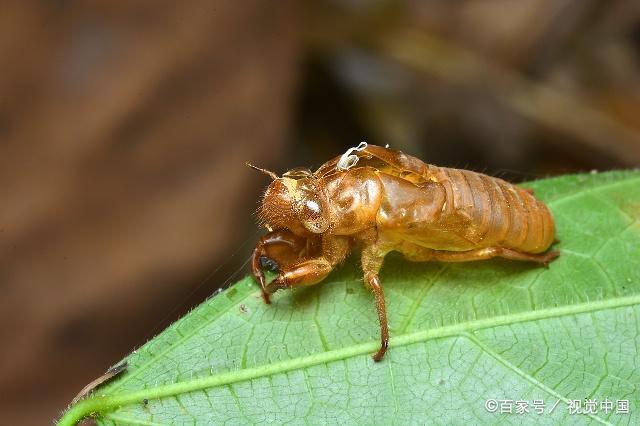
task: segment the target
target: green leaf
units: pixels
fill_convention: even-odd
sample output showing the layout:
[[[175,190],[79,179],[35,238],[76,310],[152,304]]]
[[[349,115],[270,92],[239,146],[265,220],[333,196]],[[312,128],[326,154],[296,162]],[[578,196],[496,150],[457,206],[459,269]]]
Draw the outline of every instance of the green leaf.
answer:
[[[551,207],[556,218],[562,256],[547,269],[513,261],[497,260],[462,264],[410,263],[390,254],[380,275],[385,289],[392,339],[385,360],[375,364],[370,355],[378,348],[379,330],[372,296],[363,287],[356,261],[350,262],[318,286],[276,294],[271,305],[264,305],[256,286],[249,277],[199,306],[127,358],[129,370],[69,409],[59,424],[68,425],[87,415],[94,415],[100,424],[196,424],[299,423],[386,424],[427,423],[451,424],[502,423],[568,424],[573,423],[640,424],[640,336],[640,171],[559,177],[527,184]],[[485,409],[486,399],[528,401],[529,414],[499,414]],[[596,399],[596,414],[568,414],[567,401]],[[629,400],[629,414],[616,413],[616,400]],[[543,399],[546,413],[536,414],[531,403]],[[614,409],[605,414],[599,403],[607,397]]]

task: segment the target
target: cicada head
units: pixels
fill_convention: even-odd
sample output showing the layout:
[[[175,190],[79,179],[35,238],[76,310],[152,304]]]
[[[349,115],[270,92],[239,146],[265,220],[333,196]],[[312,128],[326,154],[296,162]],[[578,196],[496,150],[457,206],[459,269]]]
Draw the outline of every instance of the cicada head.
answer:
[[[304,173],[300,170],[296,170],[295,173],[286,173],[280,178],[274,179],[265,192],[259,212],[260,219],[265,226],[273,229],[286,228],[297,234],[311,233],[318,234],[328,231],[330,227],[328,204],[326,197],[318,181],[310,172]]]

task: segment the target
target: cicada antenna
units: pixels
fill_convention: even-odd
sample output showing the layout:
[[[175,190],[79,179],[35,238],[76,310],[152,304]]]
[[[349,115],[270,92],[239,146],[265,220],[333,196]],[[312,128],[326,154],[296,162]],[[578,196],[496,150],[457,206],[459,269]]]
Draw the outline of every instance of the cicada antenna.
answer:
[[[274,180],[278,179],[279,178],[277,174],[273,172],[266,169],[261,168],[254,165],[248,162],[244,163],[249,167],[268,175],[269,176]]]

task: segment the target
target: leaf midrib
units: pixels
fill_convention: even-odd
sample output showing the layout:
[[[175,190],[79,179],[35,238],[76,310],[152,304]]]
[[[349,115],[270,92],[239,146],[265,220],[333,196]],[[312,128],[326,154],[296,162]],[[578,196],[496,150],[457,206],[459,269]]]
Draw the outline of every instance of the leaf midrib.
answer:
[[[291,359],[280,362],[198,378],[121,394],[97,396],[80,402],[69,410],[99,411],[148,399],[156,399],[234,383],[254,379],[345,359],[374,352],[380,346],[377,340],[329,351]],[[438,338],[457,336],[473,331],[499,326],[580,314],[635,305],[640,304],[640,294],[568,305],[478,319],[397,336],[390,339],[389,347],[400,347]]]
[[[226,310],[219,311],[213,316],[192,329],[189,333],[183,334],[179,334],[178,327],[180,324],[180,320],[172,325],[180,336],[179,338],[166,348],[152,357],[146,362],[142,364],[131,374],[125,377],[113,385],[109,390],[110,393],[114,392],[131,379],[135,378],[143,371],[155,363],[157,359],[161,358],[166,354],[170,352],[174,349],[181,343],[196,334],[200,330],[210,325],[223,315],[229,311]],[[247,292],[242,298],[237,301],[237,303],[241,303],[254,292]]]

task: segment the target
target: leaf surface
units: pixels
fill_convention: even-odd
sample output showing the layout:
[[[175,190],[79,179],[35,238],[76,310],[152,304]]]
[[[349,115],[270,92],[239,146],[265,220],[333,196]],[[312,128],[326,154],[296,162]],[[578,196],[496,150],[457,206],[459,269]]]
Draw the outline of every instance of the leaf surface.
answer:
[[[277,293],[271,306],[263,304],[257,287],[249,277],[207,301],[126,358],[129,370],[66,412],[60,423],[69,424],[92,413],[101,425],[244,424],[268,422],[299,424],[396,424],[419,423],[442,424],[640,424],[640,336],[640,172],[613,172],[604,174],[567,176],[529,183],[539,197],[550,205],[556,219],[561,257],[547,269],[502,259],[462,264],[410,263],[393,254],[387,257],[381,276],[386,295],[391,337],[390,349],[382,362],[374,364],[370,355],[378,348],[379,331],[373,298],[364,288],[356,263],[351,261],[316,287]],[[580,400],[583,412],[589,399],[596,401],[596,413],[569,414],[568,400]],[[513,401],[511,414],[490,411],[484,406],[488,399]],[[616,412],[618,400],[629,400],[629,414]],[[515,414],[517,400],[526,401],[529,413]],[[536,414],[533,401],[543,400],[545,414]],[[600,404],[607,398],[613,404],[606,414]]]

